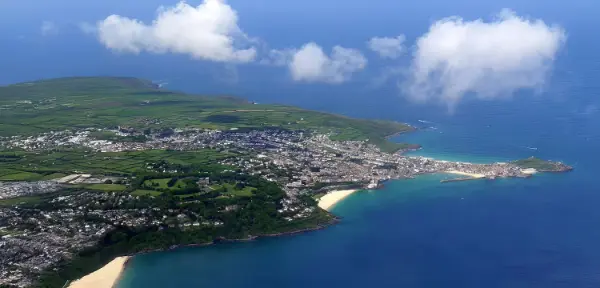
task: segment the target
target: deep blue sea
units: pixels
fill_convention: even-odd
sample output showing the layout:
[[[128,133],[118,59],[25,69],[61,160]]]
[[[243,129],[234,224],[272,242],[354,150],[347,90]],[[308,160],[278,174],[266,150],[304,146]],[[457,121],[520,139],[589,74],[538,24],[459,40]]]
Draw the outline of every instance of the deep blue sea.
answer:
[[[440,184],[443,175],[422,176],[416,179],[388,182],[383,190],[358,192],[336,206],[332,212],[344,218],[340,224],[325,230],[294,236],[237,244],[230,244],[141,255],[134,258],[119,284],[119,288],[146,287],[406,287],[431,288],[463,287],[467,288],[520,287],[600,287],[600,186],[596,178],[600,171],[600,154],[597,150],[600,139],[600,116],[596,111],[600,89],[600,60],[588,47],[573,44],[573,48],[556,64],[553,79],[545,93],[538,95],[523,94],[496,102],[465,101],[453,115],[444,110],[413,105],[393,96],[372,100],[365,91],[364,97],[336,103],[304,102],[306,106],[358,116],[393,119],[410,122],[422,130],[393,139],[423,144],[424,149],[413,154],[451,160],[483,162],[512,160],[530,156],[563,161],[576,167],[572,174],[538,175],[531,179],[508,179],[493,181],[476,181]]]
[[[412,180],[388,182],[383,190],[357,192],[336,206],[332,212],[344,218],[340,224],[324,230],[296,236],[140,255],[132,260],[118,286],[122,288],[209,287],[380,287],[441,288],[600,287],[600,151],[600,40],[598,36],[598,0],[516,0],[494,1],[466,0],[429,0],[413,1],[371,0],[326,1],[228,0],[239,13],[241,26],[248,34],[268,41],[271,48],[295,47],[313,40],[329,50],[334,44],[365,50],[365,41],[374,36],[392,36],[405,32],[409,46],[435,19],[458,14],[470,20],[493,15],[503,8],[512,8],[518,13],[561,25],[567,32],[567,44],[558,54],[546,86],[538,94],[523,90],[511,98],[483,101],[468,97],[450,114],[443,105],[411,103],[399,93],[396,80],[381,86],[372,84],[382,69],[391,64],[367,53],[369,64],[366,70],[354,76],[352,82],[336,85],[294,83],[283,69],[255,64],[232,66],[190,60],[187,56],[167,55],[116,55],[101,47],[92,36],[82,34],[76,26],[83,21],[92,23],[113,13],[150,20],[157,6],[173,4],[178,0],[131,1],[127,0],[84,1],[68,0],[45,1],[24,0],[0,2],[0,85],[51,77],[90,75],[117,75],[143,77],[166,84],[166,88],[206,94],[233,94],[263,103],[284,103],[357,117],[386,119],[407,122],[423,129],[394,139],[423,145],[423,149],[413,154],[451,160],[482,162],[511,160],[531,156],[563,161],[575,167],[572,173],[556,175],[537,175],[531,179],[438,183],[446,175],[431,175]],[[45,20],[56,22],[61,32],[49,37],[40,37],[39,26]]]
[[[417,154],[453,160],[480,161],[511,159],[531,155],[562,160],[575,165],[576,169],[573,173],[554,175],[537,175],[531,179],[510,179],[494,181],[477,181],[442,184],[438,182],[446,175],[430,175],[411,180],[388,182],[383,190],[358,192],[336,206],[332,212],[344,218],[340,225],[304,235],[261,240],[249,243],[220,245],[212,247],[194,248],[136,256],[125,272],[119,287],[441,287],[600,287],[600,208],[600,190],[596,181],[598,159],[589,141],[597,140],[598,134],[570,134],[561,128],[545,133],[545,124],[524,123],[530,130],[519,132],[532,137],[512,136],[510,127],[493,129],[498,133],[491,133],[468,120],[462,125],[438,125],[438,129],[419,132],[405,137],[423,143],[426,148]],[[548,116],[548,122],[558,125],[562,121],[570,121],[574,131],[585,133],[576,119],[564,120]],[[491,115],[487,119],[494,124],[498,115]],[[538,148],[535,152],[526,146]]]

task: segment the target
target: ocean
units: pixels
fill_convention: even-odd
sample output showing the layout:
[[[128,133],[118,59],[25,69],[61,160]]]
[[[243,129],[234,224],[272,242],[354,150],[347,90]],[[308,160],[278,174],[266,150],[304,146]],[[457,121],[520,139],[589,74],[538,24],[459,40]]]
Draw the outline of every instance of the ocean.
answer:
[[[229,244],[140,255],[132,259],[119,284],[120,288],[145,287],[410,287],[426,288],[459,287],[465,288],[522,287],[600,287],[600,208],[600,186],[596,179],[600,169],[600,155],[596,150],[600,137],[598,106],[600,60],[589,47],[599,47],[597,40],[576,37],[578,33],[571,33],[570,51],[557,61],[552,79],[544,92],[537,94],[522,92],[509,99],[494,101],[466,100],[453,114],[440,107],[420,106],[405,101],[391,90],[382,99],[372,100],[369,90],[361,90],[348,101],[341,101],[341,96],[319,102],[306,100],[299,105],[361,117],[382,118],[408,122],[420,128],[417,132],[399,136],[392,140],[423,144],[423,149],[412,154],[449,160],[477,162],[506,161],[532,156],[565,162],[575,167],[574,172],[563,174],[541,174],[529,179],[505,179],[493,181],[475,181],[440,184],[447,175],[430,175],[411,180],[389,181],[382,190],[357,192],[333,208],[333,213],[343,218],[340,224],[324,230],[296,236],[260,240],[248,243]]]
[[[93,22],[114,12],[148,21],[158,4],[171,4],[177,1],[86,1],[60,0],[52,3],[24,0],[0,2],[0,11],[14,11],[0,18],[0,84],[63,76],[98,75],[116,75],[142,77],[165,84],[165,88],[205,94],[232,94],[263,103],[282,103],[357,117],[387,119],[409,123],[421,129],[416,132],[397,137],[392,140],[422,144],[423,149],[410,154],[457,161],[484,162],[513,160],[531,156],[562,161],[575,167],[574,171],[564,174],[541,174],[529,179],[484,180],[440,184],[447,175],[428,175],[409,180],[387,182],[382,190],[357,192],[337,205],[332,212],[343,218],[341,223],[324,230],[293,236],[140,255],[131,260],[119,284],[119,288],[148,287],[405,287],[409,288],[580,287],[600,287],[600,185],[596,178],[600,171],[600,98],[600,41],[596,36],[598,3],[594,0],[535,0],[529,1],[425,0],[413,3],[384,0],[344,2],[345,13],[340,13],[337,1],[229,1],[240,13],[240,25],[248,34],[266,39],[273,48],[295,47],[309,41],[315,41],[327,48],[336,45],[362,48],[369,37],[406,34],[410,46],[435,19],[459,14],[469,19],[491,16],[507,6],[522,15],[542,18],[550,23],[559,23],[567,32],[567,43],[557,56],[550,77],[540,92],[520,91],[511,97],[493,100],[477,100],[467,96],[451,114],[442,104],[413,104],[400,94],[395,80],[380,86],[372,81],[389,63],[371,59],[367,69],[342,85],[293,83],[282,69],[255,64],[232,66],[194,61],[185,56],[167,55],[116,55],[102,48],[94,38],[78,31],[77,24],[83,21]],[[62,27],[59,34],[49,37],[39,37],[39,25],[47,19]],[[332,22],[331,12],[339,18]],[[317,4],[320,9],[307,9]]]
[[[598,171],[593,157],[582,150],[579,154],[543,153],[557,147],[562,151],[577,150],[575,138],[561,140],[562,146],[550,139],[536,143],[536,156],[562,160],[575,164],[577,170],[566,174],[541,174],[529,179],[505,179],[493,181],[473,181],[441,184],[439,180],[450,177],[446,175],[426,175],[413,180],[389,181],[382,190],[357,192],[335,206],[333,213],[343,218],[340,224],[324,230],[301,235],[260,240],[248,243],[227,244],[210,247],[182,249],[136,256],[125,271],[119,287],[280,287],[592,287],[600,287],[600,250],[597,246],[600,240],[600,197],[594,175]],[[429,140],[419,155],[462,161],[486,161],[493,152],[484,153],[483,145],[470,150],[461,146],[473,147],[475,139],[494,142],[490,135],[480,138],[468,134],[439,133],[439,129],[418,132],[405,138]],[[502,150],[508,153],[512,148],[516,156],[500,153],[492,158],[512,159],[534,153],[520,144]],[[498,142],[504,137],[497,135]]]

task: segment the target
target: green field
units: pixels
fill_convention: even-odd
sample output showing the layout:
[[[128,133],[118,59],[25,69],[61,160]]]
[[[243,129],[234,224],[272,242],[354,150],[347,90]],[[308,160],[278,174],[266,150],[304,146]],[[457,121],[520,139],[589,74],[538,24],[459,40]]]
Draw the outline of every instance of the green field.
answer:
[[[64,177],[68,175],[67,174],[61,173],[54,173],[50,174],[43,176],[42,180],[50,180],[59,179]]]
[[[134,196],[158,196],[162,194],[163,193],[159,191],[147,190],[143,190],[139,189],[132,192],[130,194]]]
[[[123,191],[127,188],[126,187],[125,185],[115,184],[89,184],[85,185],[79,185],[83,188],[87,188],[87,189],[104,191],[109,192],[118,192]]]
[[[224,189],[223,195],[226,196],[246,197],[250,197],[253,196],[253,192],[257,189],[256,188],[248,186],[245,187],[241,189],[239,189],[234,185],[230,183],[222,183],[224,184],[214,185],[210,187],[214,190],[217,190],[221,188]]]
[[[181,200],[186,200],[184,199],[189,198],[197,196],[202,195],[201,193],[191,193],[193,194],[177,195],[175,196],[177,197]]]
[[[0,199],[0,206],[11,206],[28,203],[29,204],[39,203],[42,199],[38,196],[25,196],[23,197],[12,198],[6,199]]]
[[[7,174],[0,176],[0,181],[19,181],[34,180],[38,180],[44,178],[44,175],[29,172],[22,171],[12,174]]]
[[[55,179],[72,173],[83,173],[109,175],[131,175],[148,171],[147,164],[161,162],[167,163],[171,165],[190,166],[198,167],[209,170],[220,170],[227,167],[216,164],[220,160],[234,156],[232,154],[209,149],[194,151],[176,151],[154,150],[130,152],[122,152],[106,153],[77,150],[38,152],[40,153],[19,151],[0,152],[0,156],[11,156],[11,162],[0,161],[0,180],[7,181],[28,181],[44,179]]]
[[[513,161],[512,163],[524,169],[531,168],[535,169],[539,171],[554,171],[559,168],[556,162],[548,161],[533,157],[530,157],[530,158]]]
[[[164,178],[160,179],[156,179],[146,180],[143,185],[143,186],[148,187],[153,187],[163,189],[169,189],[172,187],[168,187],[167,183],[172,179],[170,178]],[[158,186],[153,186],[156,185]]]
[[[166,189],[174,191],[183,189],[187,186],[183,179],[178,179],[175,183],[175,184],[170,187],[168,186],[168,182],[172,179],[170,178],[162,178],[158,179],[152,179],[144,181],[143,185],[141,186],[150,189]]]
[[[148,81],[132,78],[102,77],[80,77],[47,80],[18,84],[0,87],[0,136],[27,135],[59,130],[94,127],[101,128],[124,126],[140,129],[160,129],[178,127],[191,127],[216,129],[277,127],[289,129],[302,129],[335,133],[334,140],[369,140],[387,150],[394,150],[401,146],[391,145],[384,138],[395,133],[409,131],[413,129],[405,124],[387,121],[355,119],[339,115],[307,110],[289,106],[253,104],[245,100],[234,97],[215,97],[185,94],[158,89]],[[102,134],[100,138],[112,139],[116,135]],[[143,141],[143,139],[128,139],[128,141]]]

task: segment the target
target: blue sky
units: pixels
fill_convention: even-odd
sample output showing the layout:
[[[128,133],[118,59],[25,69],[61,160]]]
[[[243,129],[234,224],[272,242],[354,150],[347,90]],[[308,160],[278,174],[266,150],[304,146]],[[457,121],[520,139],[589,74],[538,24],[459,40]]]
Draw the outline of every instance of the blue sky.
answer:
[[[248,64],[230,63],[208,59],[193,60],[188,53],[170,53],[156,54],[142,49],[141,54],[116,52],[99,41],[97,36],[83,33],[80,29],[81,23],[95,24],[112,14],[149,23],[156,17],[158,6],[173,7],[178,1],[156,0],[90,0],[86,1],[60,0],[50,1],[22,0],[0,2],[0,52],[4,55],[0,60],[0,66],[5,67],[0,73],[0,83],[4,84],[41,78],[78,75],[93,75],[122,74],[179,83],[178,88],[238,93],[253,90],[255,85],[271,85],[284,89],[282,84],[310,91],[324,87],[348,87],[368,89],[383,75],[388,75],[387,89],[406,94],[402,87],[411,74],[411,63],[416,63],[416,40],[427,35],[433,23],[448,16],[460,16],[467,22],[482,18],[487,24],[504,8],[509,8],[525,21],[541,19],[550,27],[559,26],[566,36],[556,51],[551,50],[546,58],[540,60],[554,64],[573,56],[573,50],[589,41],[584,35],[595,32],[591,29],[599,3],[593,0],[576,0],[567,2],[558,0],[500,1],[461,0],[455,1],[428,0],[414,1],[373,0],[367,1],[330,1],[316,0],[294,1],[260,0],[230,0],[226,3],[238,14],[237,26],[247,35],[259,41],[256,59]],[[284,51],[288,49],[298,53],[311,41],[322,50],[327,69],[299,77],[300,81],[295,81],[289,60],[278,67],[258,64],[266,56],[269,49]],[[476,79],[479,82],[445,98],[429,96],[420,98],[447,103],[448,97],[459,99],[466,95],[481,95],[498,90],[500,94],[512,94],[515,89],[533,90],[544,82],[516,83],[514,87],[492,87]],[[402,56],[397,59],[384,59],[368,48],[367,41],[373,37],[394,37],[405,34]],[[346,63],[347,57],[335,62],[334,45],[360,53],[365,59],[347,71],[341,82],[331,75],[341,72],[338,63]],[[428,78],[423,84],[443,96],[444,87],[438,79],[431,83]],[[43,22],[52,23],[53,33],[42,33]],[[437,74],[439,67],[424,67],[424,73]],[[456,54],[469,62],[479,56]],[[191,8],[200,5],[203,1],[187,1]],[[449,56],[438,61],[444,65],[453,61]],[[548,45],[544,43],[529,50],[540,51]],[[505,74],[489,76],[497,82]],[[481,67],[480,71],[490,71],[489,63]],[[470,72],[463,67],[458,71]],[[446,87],[456,86],[455,81]],[[506,71],[523,71],[519,65],[519,69]],[[428,94],[423,89],[418,94]],[[502,51],[490,51],[499,55]]]
[[[284,35],[270,41],[294,42],[295,33],[306,33],[308,37],[318,40],[324,39],[330,31],[342,32],[352,30],[339,36],[353,35],[367,37],[377,34],[414,33],[424,32],[432,21],[446,16],[459,15],[468,18],[488,17],[503,8],[511,8],[520,14],[543,17],[549,21],[566,21],[575,16],[593,15],[596,8],[600,6],[596,0],[576,0],[572,1],[550,0],[518,1],[514,0],[500,1],[459,0],[453,1],[430,0],[412,1],[379,0],[361,1],[353,0],[341,1],[306,0],[302,1],[255,0],[232,0],[228,1],[240,14],[240,25],[253,35],[266,36],[284,31],[288,32],[289,38]],[[161,5],[173,5],[179,1],[167,0],[89,0],[85,1],[69,0],[40,1],[36,0],[22,0],[20,1],[0,1],[0,28],[3,35],[36,33],[42,21],[53,21],[61,25],[73,25],[84,21],[93,22],[100,20],[113,13],[149,20],[154,16],[157,7]],[[202,1],[187,1],[194,6]],[[301,39],[295,41],[306,41],[310,39]]]

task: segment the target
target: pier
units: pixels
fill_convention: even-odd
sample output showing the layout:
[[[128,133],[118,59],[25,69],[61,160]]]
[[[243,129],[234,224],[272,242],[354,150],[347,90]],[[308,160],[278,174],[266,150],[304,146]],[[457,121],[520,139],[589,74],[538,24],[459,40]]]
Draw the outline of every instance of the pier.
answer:
[[[440,183],[458,182],[467,181],[482,179],[482,178],[469,177],[465,177],[463,178],[445,179],[441,180]]]

